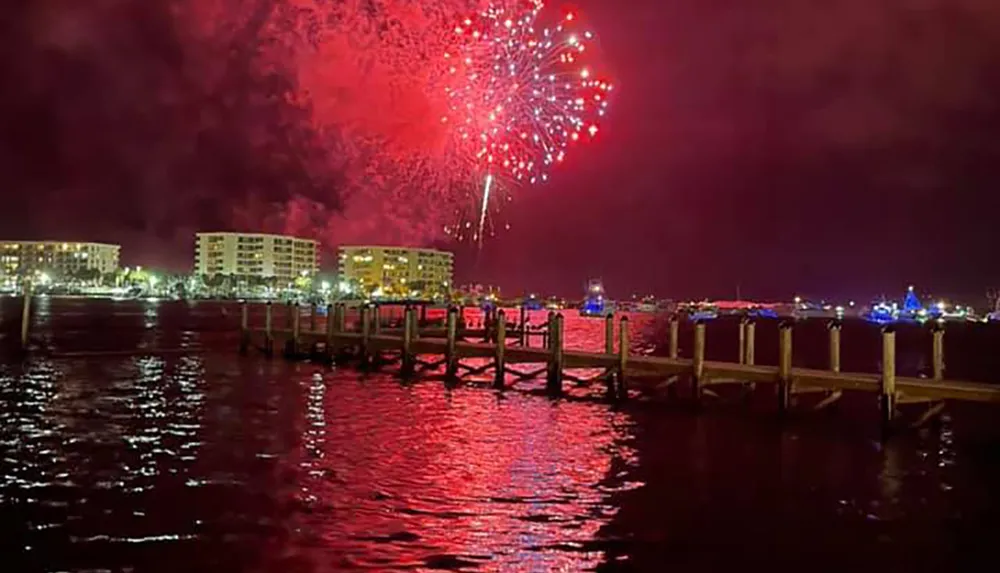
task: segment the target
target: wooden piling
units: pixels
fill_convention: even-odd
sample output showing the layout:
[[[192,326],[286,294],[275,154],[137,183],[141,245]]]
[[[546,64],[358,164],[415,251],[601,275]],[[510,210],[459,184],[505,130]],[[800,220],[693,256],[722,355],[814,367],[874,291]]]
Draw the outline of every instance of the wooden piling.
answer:
[[[415,369],[414,357],[412,349],[415,315],[415,309],[410,305],[406,305],[404,312],[404,318],[402,334],[401,365],[401,369],[400,373],[402,377],[407,378],[413,376]]]
[[[671,316],[669,326],[670,329],[669,334],[669,357],[676,360],[679,356],[679,318],[676,313]]]
[[[618,387],[616,392],[618,399],[623,400],[628,399],[627,371],[630,345],[629,334],[629,320],[627,316],[621,316],[619,323],[619,340],[617,374],[617,379]]]
[[[934,380],[943,380],[945,367],[944,358],[944,347],[943,340],[945,331],[942,325],[935,325],[932,334],[932,368]]]
[[[542,340],[542,348],[547,349],[551,349],[553,326],[555,319],[555,312],[551,310],[548,314],[545,332],[543,333]]]
[[[31,301],[33,293],[33,286],[31,282],[25,282],[23,289],[21,327],[20,337],[21,349],[26,350],[28,346],[30,330],[31,316]]]
[[[251,333],[249,327],[249,307],[247,301],[242,301],[241,304],[240,340],[239,351],[241,355],[247,355],[250,344],[250,337]]]
[[[841,336],[842,324],[839,319],[830,320],[827,326],[828,330],[828,340],[829,344],[828,353],[828,367],[831,372],[838,373],[841,371]],[[814,410],[821,410],[829,407],[837,403],[843,396],[843,389],[828,389],[826,390],[818,389],[826,395],[814,406]],[[816,391],[815,388],[810,391]]]
[[[447,313],[446,332],[447,339],[446,340],[445,358],[446,366],[446,379],[451,380],[457,377],[458,358],[456,352],[457,324],[458,314],[458,309],[454,306],[450,306]]]
[[[755,319],[751,318],[747,321],[746,334],[746,341],[744,357],[746,365],[750,365],[751,366],[755,364],[755,330],[756,324]]]
[[[494,372],[494,387],[498,389],[503,389],[505,385],[505,376],[506,372],[505,359],[506,335],[506,319],[504,310],[500,309],[497,313],[496,326],[496,337]]]
[[[337,307],[333,304],[328,304],[327,309],[325,351],[325,359],[332,365],[336,357],[335,344],[335,330],[336,326],[335,317]]]
[[[880,390],[880,406],[881,420],[884,431],[888,431],[894,418],[896,398],[896,338],[895,329],[891,326],[886,326],[882,332],[882,372]]]
[[[605,318],[605,354],[611,355],[615,353],[614,344],[614,339],[615,335],[614,330],[614,313],[609,313]]]
[[[828,324],[829,336],[829,369],[833,372],[841,372],[841,322],[838,320],[833,320]]]
[[[359,325],[361,330],[360,357],[362,365],[367,365],[369,360],[370,339],[371,331],[370,308],[368,304],[362,304],[359,310]]]
[[[493,323],[493,309],[487,307],[483,312],[483,342],[487,343],[491,342],[491,330]]]
[[[372,324],[371,331],[372,335],[377,336],[381,334],[381,328],[382,324],[381,317],[381,306],[377,303],[373,303],[371,311],[371,320]],[[380,365],[382,361],[382,353],[378,350],[374,350],[372,353],[372,362],[376,367]]]
[[[296,302],[289,306],[291,326],[291,333],[290,337],[286,342],[285,354],[287,358],[293,359],[298,355],[301,337],[301,316],[299,303]]]
[[[317,329],[317,317],[319,304],[314,302],[310,306],[310,317],[308,331],[310,333],[315,333]]]
[[[346,303],[339,303],[336,307],[335,325],[337,332],[343,333],[347,331],[346,324],[346,320],[347,308]]]
[[[691,381],[692,387],[692,398],[697,403],[700,401],[702,393],[702,382],[704,375],[704,370],[706,339],[706,324],[700,319],[695,324]]]
[[[613,312],[607,314],[605,318],[605,347],[604,352],[608,355],[615,355],[614,341],[615,333],[614,316]],[[613,399],[615,395],[615,383],[616,371],[614,367],[609,367],[606,371],[604,375],[607,387],[607,394],[609,399]]]
[[[747,318],[745,317],[740,320],[738,327],[738,359],[737,363],[741,365],[745,364],[746,334],[746,328]]]
[[[273,306],[271,301],[267,301],[265,308],[265,332],[264,351],[265,355],[269,357],[273,356],[273,347],[274,343],[273,330]]]
[[[528,337],[527,334],[527,312],[526,307],[522,304],[519,309],[520,337],[520,346],[526,346]]]
[[[790,405],[790,401],[792,381],[791,377],[792,355],[792,335],[793,323],[790,321],[784,321],[779,328],[779,352],[778,375],[778,386],[777,390],[778,398],[778,408],[779,414],[783,414],[787,412]]]
[[[411,331],[412,329],[411,338],[413,340],[419,340],[419,320],[417,314],[417,310],[414,306],[411,310],[413,315],[413,319],[411,322]]]
[[[549,348],[550,352],[549,356],[547,389],[551,395],[561,395],[562,391],[563,365],[563,315],[553,313],[549,326]]]

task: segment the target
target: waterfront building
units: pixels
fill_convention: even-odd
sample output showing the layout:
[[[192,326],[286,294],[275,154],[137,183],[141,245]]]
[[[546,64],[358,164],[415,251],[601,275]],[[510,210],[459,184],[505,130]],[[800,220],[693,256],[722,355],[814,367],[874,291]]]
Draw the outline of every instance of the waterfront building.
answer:
[[[318,254],[316,241],[289,236],[257,233],[204,232],[196,234],[194,272],[205,277],[218,276],[269,278],[292,280],[302,276],[311,276],[318,271]]]
[[[342,290],[356,291],[360,294],[377,298],[444,298],[452,287],[453,265],[453,253],[431,249],[365,245],[367,246],[343,246],[339,248],[339,272]]]
[[[119,266],[120,246],[115,244],[83,242],[37,241],[0,241],[0,274],[10,277],[19,277],[38,273],[54,280],[72,279],[85,280],[96,280],[102,276],[117,272]]]

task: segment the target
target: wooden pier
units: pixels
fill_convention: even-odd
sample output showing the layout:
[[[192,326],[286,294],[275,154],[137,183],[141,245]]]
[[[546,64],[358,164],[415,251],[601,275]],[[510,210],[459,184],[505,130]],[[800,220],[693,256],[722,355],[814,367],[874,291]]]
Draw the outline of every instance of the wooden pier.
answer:
[[[264,304],[264,325],[250,325],[248,304],[242,304],[240,352],[246,353],[253,346],[273,356],[276,341],[282,341],[286,358],[314,357],[330,363],[353,360],[365,366],[397,366],[399,375],[407,378],[442,369],[447,382],[491,374],[493,387],[500,389],[544,375],[549,394],[562,395],[564,381],[604,384],[609,399],[627,399],[631,383],[642,389],[666,389],[672,395],[678,386],[687,385],[695,401],[718,395],[714,390],[721,385],[736,385],[750,391],[758,384],[772,384],[775,389],[777,411],[782,414],[794,407],[820,410],[835,404],[846,390],[865,392],[875,396],[884,430],[899,426],[901,412],[913,420],[908,425],[919,426],[939,416],[948,400],[1000,403],[1000,386],[944,379],[943,329],[936,328],[932,335],[933,378],[913,378],[896,376],[896,335],[891,326],[882,330],[882,374],[841,372],[840,365],[840,322],[829,323],[829,366],[826,370],[793,367],[793,321],[782,322],[779,331],[779,358],[777,366],[755,365],[755,322],[745,318],[739,326],[739,358],[737,363],[705,361],[706,323],[695,322],[692,357],[679,357],[679,317],[670,320],[668,357],[631,355],[627,316],[605,318],[605,344],[602,352],[565,350],[562,314],[549,312],[546,325],[535,333],[542,336],[542,346],[532,348],[523,309],[519,321],[509,323],[503,310],[487,313],[482,329],[469,329],[461,326],[457,307],[448,308],[444,327],[419,328],[416,307],[405,307],[401,326],[387,328],[380,319],[377,305],[362,305],[350,330],[346,321],[347,309],[344,304],[330,305],[322,329],[317,324],[315,307],[310,314],[309,328],[302,328],[302,309],[297,305],[286,305],[286,328],[274,327],[275,305]],[[589,369],[600,372],[584,380],[566,370]],[[528,365],[528,370],[512,369],[510,365]],[[476,359],[477,365],[462,363],[467,359]]]

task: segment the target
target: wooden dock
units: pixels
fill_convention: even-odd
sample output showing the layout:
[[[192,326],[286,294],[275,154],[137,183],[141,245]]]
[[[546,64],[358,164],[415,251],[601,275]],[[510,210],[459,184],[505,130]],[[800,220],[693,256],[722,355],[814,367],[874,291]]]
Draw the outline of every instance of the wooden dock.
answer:
[[[664,388],[672,394],[678,385],[686,385],[696,401],[708,396],[718,396],[714,389],[722,385],[736,385],[748,390],[761,383],[774,385],[778,413],[784,413],[793,407],[821,410],[837,402],[846,390],[865,392],[875,396],[884,430],[899,426],[903,406],[914,416],[910,426],[920,426],[941,414],[948,400],[1000,403],[1000,386],[944,379],[943,329],[932,331],[933,378],[912,378],[896,376],[896,335],[891,326],[882,330],[882,374],[841,372],[840,365],[840,322],[829,323],[829,369],[792,368],[793,344],[793,321],[782,322],[779,332],[779,358],[777,366],[755,365],[755,323],[750,319],[742,320],[739,331],[739,360],[735,363],[705,361],[706,323],[695,322],[692,356],[681,358],[678,349],[679,317],[671,318],[668,357],[631,355],[627,317],[605,319],[605,343],[603,352],[564,350],[563,315],[549,312],[547,324],[534,333],[542,337],[541,347],[532,347],[523,309],[519,321],[509,323],[503,310],[487,314],[482,329],[466,329],[460,323],[458,308],[449,307],[444,328],[419,328],[415,307],[406,306],[401,327],[384,328],[377,305],[361,306],[357,320],[348,328],[345,304],[330,305],[321,326],[315,310],[309,314],[309,325],[303,329],[302,310],[298,305],[287,305],[284,328],[274,327],[274,306],[265,304],[263,325],[250,325],[248,304],[243,303],[241,319],[241,353],[255,347],[272,356],[279,340],[286,358],[316,357],[329,362],[353,360],[363,365],[397,366],[399,375],[407,378],[443,368],[446,380],[457,381],[465,377],[492,374],[493,387],[500,389],[544,375],[549,394],[562,395],[564,381],[604,383],[609,399],[627,399],[630,385]],[[591,369],[600,373],[582,380],[566,370]],[[536,366],[526,371],[511,369],[511,365]],[[465,359],[477,359],[478,365],[463,364]]]

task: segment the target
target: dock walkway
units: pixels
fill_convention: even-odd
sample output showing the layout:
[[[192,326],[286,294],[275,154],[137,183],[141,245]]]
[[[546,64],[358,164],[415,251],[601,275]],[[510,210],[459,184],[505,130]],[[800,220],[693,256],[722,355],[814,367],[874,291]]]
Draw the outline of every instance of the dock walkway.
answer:
[[[488,313],[482,329],[460,328],[457,308],[449,308],[444,328],[419,328],[414,306],[405,307],[402,328],[383,328],[376,306],[361,306],[358,319],[347,329],[345,304],[331,305],[321,325],[312,311],[308,328],[302,328],[302,310],[296,305],[288,305],[285,328],[274,328],[272,304],[266,304],[264,326],[249,325],[249,306],[244,302],[241,318],[241,352],[255,347],[272,356],[276,339],[282,341],[285,357],[319,356],[330,362],[354,359],[364,365],[397,365],[400,376],[409,377],[443,367],[446,379],[459,380],[466,376],[492,373],[494,387],[502,389],[526,379],[545,375],[547,389],[553,396],[563,393],[563,381],[604,382],[610,399],[627,399],[630,385],[644,389],[653,387],[673,393],[678,385],[686,385],[695,400],[717,395],[713,388],[733,384],[748,390],[761,383],[775,386],[777,410],[782,413],[799,404],[802,395],[817,395],[811,409],[823,409],[838,401],[846,389],[875,395],[885,430],[897,426],[903,405],[922,405],[911,425],[919,426],[937,417],[949,400],[1000,403],[1000,386],[944,379],[943,329],[933,330],[933,378],[897,377],[895,334],[892,328],[882,329],[882,372],[878,374],[841,372],[840,367],[840,323],[830,322],[829,369],[792,368],[792,322],[781,323],[778,366],[754,365],[755,323],[749,318],[740,323],[740,359],[736,363],[705,361],[705,322],[695,322],[693,356],[681,359],[678,350],[678,316],[670,319],[669,357],[630,354],[627,316],[620,317],[617,327],[612,316],[605,318],[605,347],[603,352],[567,350],[563,347],[563,315],[551,312],[545,327],[533,331],[528,327],[522,310],[520,322],[508,323],[504,310]],[[600,373],[583,380],[567,370],[592,369]],[[537,369],[525,371],[511,369],[510,365],[536,365]],[[532,335],[541,337],[541,347],[530,346]],[[461,361],[475,358],[482,364],[470,365]]]

